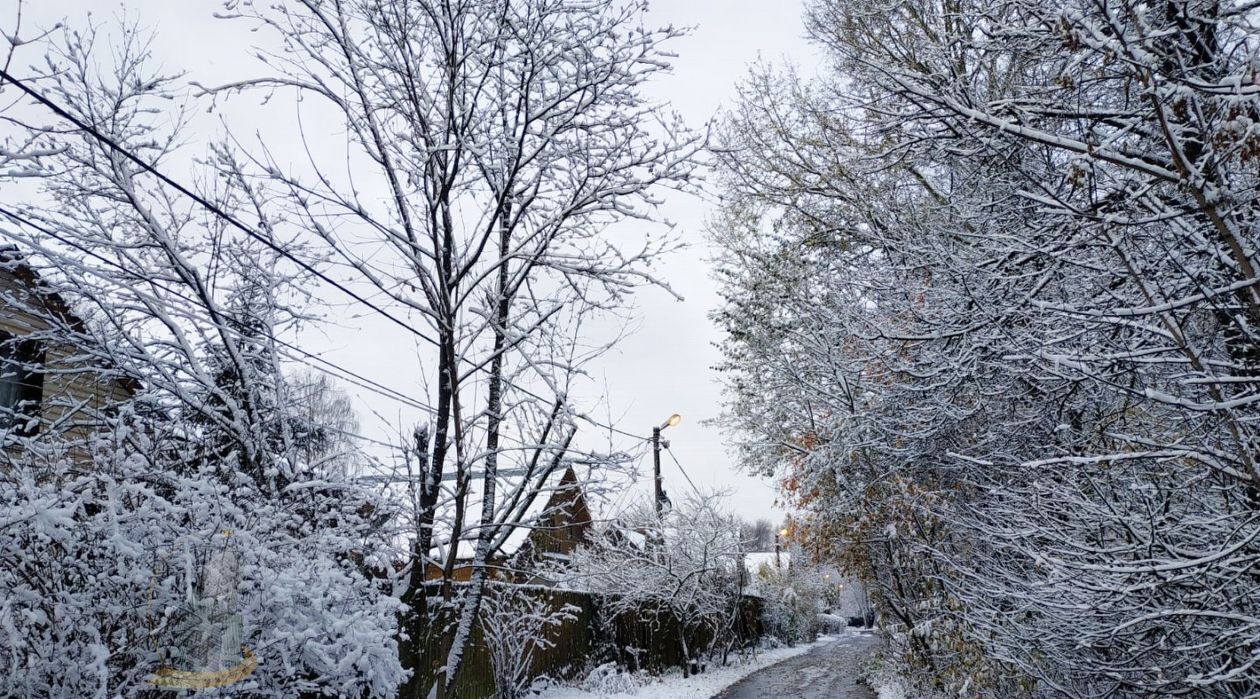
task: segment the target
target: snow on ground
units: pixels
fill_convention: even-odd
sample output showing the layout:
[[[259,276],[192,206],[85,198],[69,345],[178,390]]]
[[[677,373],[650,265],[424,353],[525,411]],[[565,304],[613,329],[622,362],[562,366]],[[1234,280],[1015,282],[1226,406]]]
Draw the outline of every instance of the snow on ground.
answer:
[[[732,656],[731,666],[711,668],[705,672],[685,679],[677,669],[659,677],[619,675],[603,677],[601,681],[586,681],[587,687],[553,687],[538,695],[539,699],[707,699],[754,672],[796,656],[801,655],[818,646],[839,639],[837,635],[821,636],[812,643],[771,650],[758,650],[755,656],[741,662],[738,656]],[[626,685],[637,685],[630,688]]]
[[[864,672],[866,682],[870,685],[877,695],[877,699],[909,699],[910,695],[908,688],[902,678],[897,675],[885,661],[867,667]]]
[[[884,682],[877,685],[874,688],[879,699],[908,699],[905,688],[900,682],[893,679],[889,679]]]

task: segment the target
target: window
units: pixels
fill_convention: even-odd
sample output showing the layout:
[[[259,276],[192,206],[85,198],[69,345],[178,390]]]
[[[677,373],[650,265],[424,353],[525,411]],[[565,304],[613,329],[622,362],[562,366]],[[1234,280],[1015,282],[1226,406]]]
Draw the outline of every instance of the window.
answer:
[[[14,431],[20,435],[30,435],[37,432],[43,391],[43,374],[44,350],[40,342],[15,337],[6,333],[0,333],[0,432]]]

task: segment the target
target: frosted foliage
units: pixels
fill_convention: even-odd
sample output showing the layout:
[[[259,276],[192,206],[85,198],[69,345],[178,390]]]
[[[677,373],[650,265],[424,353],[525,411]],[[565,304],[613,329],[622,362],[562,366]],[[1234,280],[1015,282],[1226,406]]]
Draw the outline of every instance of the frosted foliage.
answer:
[[[772,636],[789,645],[812,641],[818,629],[818,616],[823,606],[824,579],[818,569],[803,563],[804,556],[794,557],[794,565],[779,568],[763,565],[754,572],[757,589],[762,600],[762,622],[765,633]]]
[[[1257,16],[1253,5],[1209,2],[900,2],[816,0],[808,5],[807,30],[829,61],[816,81],[762,67],[754,70],[722,131],[725,204],[714,226],[726,303],[714,316],[725,331],[726,414],[748,468],[781,477],[788,498],[809,515],[811,537],[863,578],[891,638],[921,685],[973,697],[1250,696],[1259,691],[1260,451],[1260,286],[1258,282],[1260,110]]]
[[[336,478],[353,459],[330,458],[329,426],[308,418],[324,414],[297,392],[276,342],[305,317],[306,281],[301,268],[125,163],[115,151],[85,132],[26,118],[7,122],[4,138],[38,144],[37,191],[20,206],[25,224],[5,232],[21,248],[4,270],[39,292],[3,300],[5,313],[27,318],[33,329],[29,338],[48,348],[47,376],[76,383],[87,399],[47,392],[39,431],[4,431],[0,462],[0,696],[75,698],[134,696],[163,659],[211,667],[228,666],[242,643],[255,651],[259,667],[243,681],[219,692],[288,698],[302,692],[349,696],[391,696],[404,678],[396,643],[399,602],[381,573],[393,542],[382,526],[393,518],[392,504],[380,494]],[[94,31],[57,31],[21,48],[46,52],[44,90],[131,151],[152,160],[181,148],[180,119],[165,111],[174,81],[149,69],[144,38],[126,27],[106,39]],[[231,158],[212,146],[196,156],[210,200],[228,211],[261,203],[247,184],[216,169]],[[227,531],[237,559],[221,558],[201,576],[194,550],[220,544]],[[189,658],[158,654],[182,626],[210,632],[188,640]],[[190,614],[208,623],[182,624]]]
[[[215,489],[195,482],[181,482],[184,496],[163,497],[148,483],[152,470],[134,471],[123,465],[97,462],[97,466],[111,466],[112,474],[71,475],[71,470],[40,469],[40,483],[25,475],[20,465],[0,480],[0,663],[7,671],[0,676],[0,694],[10,696],[89,697],[134,692],[159,665],[156,638],[165,638],[185,602],[187,591],[180,566],[161,566],[159,556],[179,551],[189,531],[183,523],[196,516],[204,497],[215,497]],[[292,523],[264,516],[232,533],[241,549],[241,586],[202,602],[204,607],[219,599],[229,602],[239,589],[245,644],[256,650],[260,667],[241,687],[265,696],[290,696],[298,690],[336,688],[336,692],[387,696],[402,678],[392,634],[397,604],[334,554],[339,542],[322,537],[291,538],[278,532]],[[241,639],[233,649],[239,661]]]
[[[615,663],[609,662],[597,666],[591,669],[579,684],[581,690],[597,695],[609,695],[622,693],[630,694],[642,687],[646,679],[644,676],[627,672]]]
[[[178,515],[179,507],[155,494],[148,485],[103,474],[71,476],[69,468],[39,469],[38,481],[34,469],[6,467],[0,482],[0,668],[0,694],[7,696],[82,697],[110,696],[116,687],[135,686],[147,670],[156,665],[156,655],[145,651],[144,595],[150,581],[150,545],[166,537],[165,524]],[[95,516],[86,516],[84,505],[88,503],[105,505]]]
[[[567,583],[601,595],[601,611],[612,616],[627,614],[644,620],[654,617],[676,624],[677,638],[668,640],[680,644],[683,656],[695,661],[715,654],[724,655],[732,643],[741,587],[742,547],[738,520],[722,511],[718,497],[697,497],[687,499],[658,515],[649,505],[639,505],[608,525],[591,544],[575,552],[570,563],[555,574]],[[700,629],[711,631],[708,647],[690,648],[687,639]]]
[[[371,696],[391,697],[404,676],[398,661],[398,650],[394,634],[401,607],[397,600],[384,594],[355,567],[346,560],[320,552],[317,541],[299,556],[273,554],[258,572],[270,571],[271,584],[247,590],[252,600],[245,608],[246,617],[253,621],[260,654],[258,673],[263,683],[283,688],[275,696],[288,696],[300,689],[344,696],[365,693]]]

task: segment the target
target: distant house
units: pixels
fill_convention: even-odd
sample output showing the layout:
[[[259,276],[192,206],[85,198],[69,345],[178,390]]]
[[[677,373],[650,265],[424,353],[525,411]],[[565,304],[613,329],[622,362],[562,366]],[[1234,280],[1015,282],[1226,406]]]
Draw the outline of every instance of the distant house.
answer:
[[[513,579],[521,582],[546,583],[535,573],[545,563],[565,560],[572,551],[589,540],[593,527],[591,513],[583,488],[572,467],[567,467],[557,482],[545,504],[536,511],[532,521],[509,532],[502,546],[488,562],[492,577]],[[451,575],[452,581],[465,582],[471,578],[472,566],[471,549],[457,561]],[[443,572],[441,566],[430,563],[426,571],[426,579],[431,580],[441,579]]]
[[[518,553],[516,558],[538,562],[549,559],[565,559],[579,546],[589,542],[593,526],[592,516],[584,491],[573,470],[570,466],[565,471],[542,511],[541,515],[533,525],[528,537]]]
[[[10,246],[0,248],[0,445],[10,457],[18,437],[44,436],[74,442],[87,436],[98,427],[101,411],[135,394],[137,384],[104,366],[98,357],[81,350],[88,335],[81,319],[74,314],[66,300],[46,283],[18,250]]]

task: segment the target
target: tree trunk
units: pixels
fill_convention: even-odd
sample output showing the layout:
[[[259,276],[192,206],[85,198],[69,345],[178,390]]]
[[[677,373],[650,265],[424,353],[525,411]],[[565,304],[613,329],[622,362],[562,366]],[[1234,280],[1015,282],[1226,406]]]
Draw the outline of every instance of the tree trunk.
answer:
[[[500,217],[498,288],[498,301],[495,315],[493,354],[490,367],[487,403],[487,437],[480,522],[470,581],[469,598],[465,600],[446,666],[446,690],[451,691],[457,673],[462,664],[467,644],[480,607],[486,579],[487,558],[496,529],[493,525],[495,516],[498,455],[503,414],[503,358],[507,345],[507,328],[511,305],[508,258],[511,234],[509,223],[510,204],[504,203]]]

